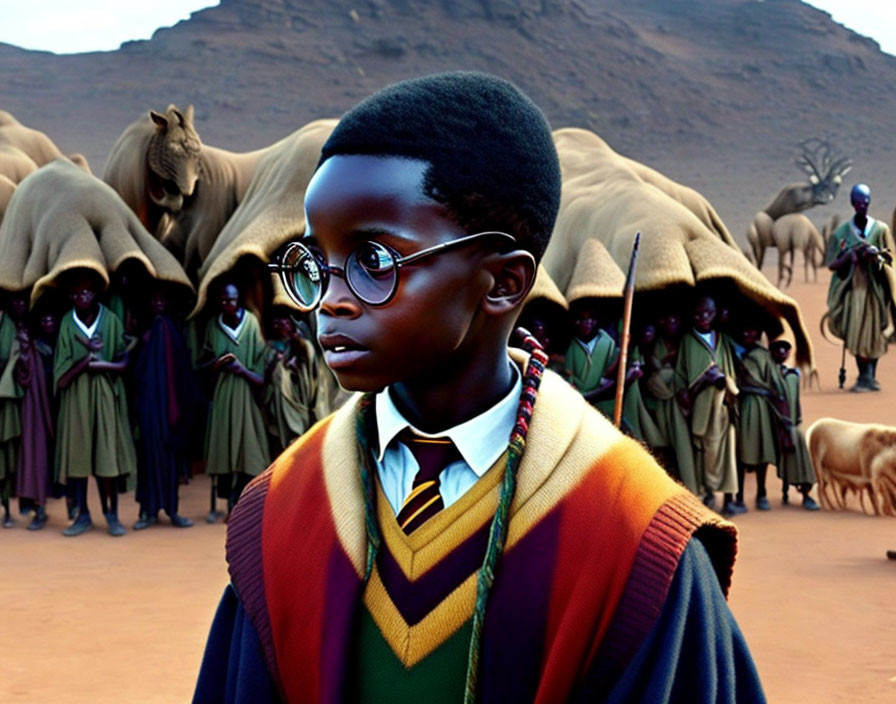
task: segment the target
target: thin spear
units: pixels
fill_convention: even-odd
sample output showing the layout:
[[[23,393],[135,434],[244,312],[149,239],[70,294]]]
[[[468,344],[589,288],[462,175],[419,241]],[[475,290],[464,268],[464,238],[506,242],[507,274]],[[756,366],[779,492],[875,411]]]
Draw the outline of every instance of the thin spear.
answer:
[[[628,352],[630,337],[630,332],[632,309],[635,286],[635,277],[640,236],[640,232],[637,232],[635,239],[623,293],[624,299],[623,323],[620,338],[620,353],[617,376],[613,422],[616,427],[620,427],[621,423]]]

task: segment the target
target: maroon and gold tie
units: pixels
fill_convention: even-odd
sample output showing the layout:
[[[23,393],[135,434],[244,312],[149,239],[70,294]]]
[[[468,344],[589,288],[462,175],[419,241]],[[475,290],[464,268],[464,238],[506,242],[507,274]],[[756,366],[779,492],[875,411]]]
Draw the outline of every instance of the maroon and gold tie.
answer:
[[[398,435],[398,439],[407,446],[417,461],[420,468],[414,478],[412,490],[406,499],[397,515],[397,521],[404,532],[408,535],[444,508],[444,502],[439,491],[439,474],[450,464],[462,458],[453,442],[447,437],[432,438],[416,435],[410,429],[406,429]]]

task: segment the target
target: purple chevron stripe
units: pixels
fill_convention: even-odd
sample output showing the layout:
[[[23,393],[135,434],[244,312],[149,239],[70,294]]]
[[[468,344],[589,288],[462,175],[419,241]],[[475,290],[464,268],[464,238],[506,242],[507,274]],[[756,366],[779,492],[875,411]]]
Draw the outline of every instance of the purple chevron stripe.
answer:
[[[442,560],[414,581],[408,579],[389,550],[387,543],[383,541],[378,557],[378,570],[387,592],[408,625],[416,625],[465,580],[482,565],[487,545],[491,521],[487,521],[484,525]]]
[[[562,503],[548,514],[499,561],[495,584],[487,605],[482,644],[482,659],[480,665],[480,695],[478,702],[533,702],[541,676],[545,633],[547,625],[552,580],[556,569],[556,546],[562,512]],[[514,673],[512,678],[505,675],[509,672]]]

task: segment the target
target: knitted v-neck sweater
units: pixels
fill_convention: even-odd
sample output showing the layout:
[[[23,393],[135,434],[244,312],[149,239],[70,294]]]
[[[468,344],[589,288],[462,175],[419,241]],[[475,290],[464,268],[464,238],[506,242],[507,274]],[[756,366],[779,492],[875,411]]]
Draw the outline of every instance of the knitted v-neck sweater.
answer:
[[[435,701],[439,692],[455,700],[463,685],[477,574],[483,556],[504,467],[500,460],[468,493],[408,537],[401,532],[381,492],[377,499],[377,518],[383,538],[377,563],[366,587],[363,583],[367,544],[355,429],[356,403],[349,404],[301,438],[245,491],[229,522],[227,551],[233,583],[260,639],[271,676],[287,701],[338,702],[346,699],[399,701],[406,695]],[[594,669],[622,671],[658,617],[681,554],[696,531],[707,548],[724,591],[728,589],[735,550],[735,530],[671,480],[640,445],[623,436],[556,375],[546,373],[536,403],[511,512],[506,547],[488,603],[480,656],[478,701],[568,701]]]

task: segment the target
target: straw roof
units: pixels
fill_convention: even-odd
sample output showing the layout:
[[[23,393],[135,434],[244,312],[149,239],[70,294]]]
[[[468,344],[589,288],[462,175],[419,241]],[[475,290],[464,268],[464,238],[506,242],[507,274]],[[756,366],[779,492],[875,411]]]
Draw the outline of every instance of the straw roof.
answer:
[[[694,287],[698,284],[729,283],[744,297],[790,330],[799,363],[813,368],[814,364],[810,339],[796,302],[782,293],[746,259],[708,202],[698,193],[672,181],[652,169],[617,154],[598,136],[583,129],[560,129],[553,134],[561,162],[563,185],[560,209],[550,244],[542,262],[549,275],[566,296],[598,295],[613,288],[627,269],[636,233],[642,232],[635,286],[637,292],[659,291],[676,286]],[[598,240],[617,267],[611,276],[607,264],[598,264],[593,242]]]
[[[305,228],[304,209],[304,192],[318,164],[321,147],[338,121],[329,119],[311,122],[267,151],[259,162],[246,194],[217,237],[199,272],[198,297],[194,314],[205,305],[209,287],[214,280],[228,273],[244,258],[253,258],[263,263],[268,262],[275,251],[288,241],[302,236]],[[280,302],[291,306],[281,295]]]
[[[16,291],[33,287],[32,302],[36,301],[46,287],[56,285],[61,274],[76,267],[94,270],[108,285],[110,275],[128,260],[137,261],[156,279],[181,286],[186,296],[193,288],[180,265],[164,246],[148,233],[136,216],[111,187],[64,158],[59,158],[27,176],[16,188],[9,202],[0,230],[0,288]]]

